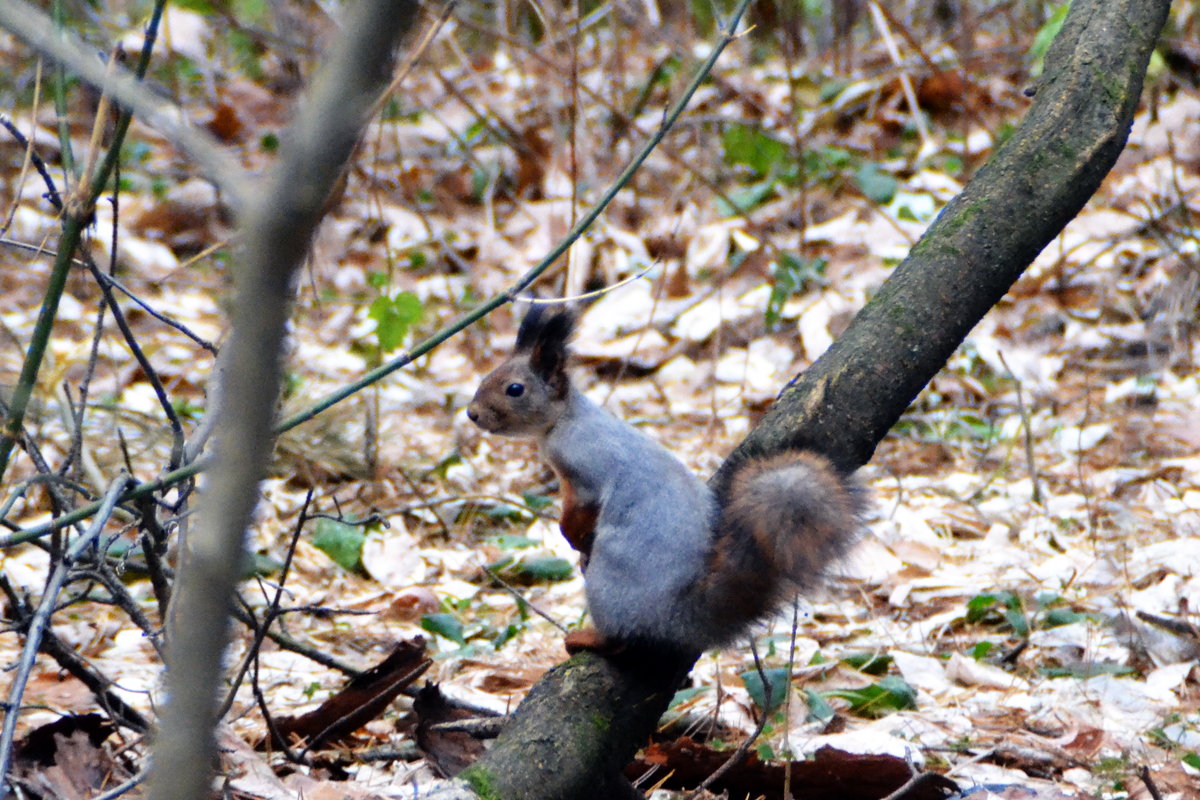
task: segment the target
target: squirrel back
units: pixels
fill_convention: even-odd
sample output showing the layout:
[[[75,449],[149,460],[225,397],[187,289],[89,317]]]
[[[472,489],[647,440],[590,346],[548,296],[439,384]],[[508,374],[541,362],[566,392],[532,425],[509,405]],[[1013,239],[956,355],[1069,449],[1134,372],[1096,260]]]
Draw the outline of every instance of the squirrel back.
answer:
[[[751,459],[738,466],[720,500],[675,456],[641,432],[595,405],[571,384],[566,370],[567,344],[575,323],[572,312],[534,306],[522,321],[513,355],[483,380],[466,414],[486,432],[534,439],[560,479],[563,497],[562,530],[569,542],[582,553],[587,601],[595,629],[568,635],[568,649],[612,650],[629,645],[650,645],[694,653],[731,642],[797,592],[814,589],[827,566],[853,544],[858,526],[858,494],[824,457],[810,451],[790,452],[764,459]]]

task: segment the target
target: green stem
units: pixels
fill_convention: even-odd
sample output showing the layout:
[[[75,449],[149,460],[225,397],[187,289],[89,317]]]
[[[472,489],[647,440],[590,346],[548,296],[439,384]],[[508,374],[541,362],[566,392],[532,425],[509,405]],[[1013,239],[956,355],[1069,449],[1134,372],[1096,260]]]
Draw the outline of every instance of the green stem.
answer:
[[[0,538],[0,550],[39,538],[52,532],[90,517],[98,511],[102,505],[98,502],[94,502],[49,521],[17,532],[8,537]],[[211,460],[205,457],[179,469],[167,473],[155,480],[141,483],[122,494],[118,501],[122,504],[149,496],[155,493],[194,477],[209,467]]]
[[[66,284],[75,250],[81,238],[85,225],[77,216],[69,215],[65,218],[54,264],[18,382],[14,389],[7,418],[0,434],[0,482],[2,482],[13,447],[21,434],[25,414],[36,383],[37,375],[46,351],[59,303]]]

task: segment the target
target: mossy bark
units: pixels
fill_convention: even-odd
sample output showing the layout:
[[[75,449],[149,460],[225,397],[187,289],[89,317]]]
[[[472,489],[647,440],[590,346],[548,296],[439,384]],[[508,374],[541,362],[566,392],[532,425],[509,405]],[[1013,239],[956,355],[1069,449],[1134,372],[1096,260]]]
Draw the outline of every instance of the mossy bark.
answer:
[[[1047,56],[1043,77],[1035,84],[1032,105],[1020,127],[948,206],[831,349],[787,387],[775,405],[713,479],[718,490],[737,460],[800,447],[821,451],[848,472],[867,462],[881,439],[984,314],[997,303],[1038,254],[1082,208],[1114,164],[1127,139],[1149,58],[1169,10],[1169,0],[1076,0]],[[615,662],[585,653],[546,673],[488,753],[463,775],[485,796],[506,800],[572,800],[637,796],[618,774],[626,759],[644,743],[687,667],[676,664],[653,669],[627,659]]]
[[[609,798],[616,800],[641,796],[620,773],[666,709],[677,687],[690,669],[694,659],[641,651],[625,653],[612,659],[585,652],[550,670],[534,687],[485,757],[458,775],[482,796],[498,800],[521,798]]]

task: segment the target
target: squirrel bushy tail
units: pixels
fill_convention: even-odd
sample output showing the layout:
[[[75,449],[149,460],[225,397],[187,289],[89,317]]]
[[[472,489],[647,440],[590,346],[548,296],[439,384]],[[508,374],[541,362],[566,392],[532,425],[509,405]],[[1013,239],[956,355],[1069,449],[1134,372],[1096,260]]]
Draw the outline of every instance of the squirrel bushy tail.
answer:
[[[794,451],[763,459],[749,459],[738,467],[727,487],[717,521],[706,573],[695,587],[702,607],[710,611],[712,630],[722,643],[745,632],[748,624],[762,618],[796,595],[816,588],[829,565],[847,552],[856,541],[862,502],[860,491],[824,457],[811,451]]]

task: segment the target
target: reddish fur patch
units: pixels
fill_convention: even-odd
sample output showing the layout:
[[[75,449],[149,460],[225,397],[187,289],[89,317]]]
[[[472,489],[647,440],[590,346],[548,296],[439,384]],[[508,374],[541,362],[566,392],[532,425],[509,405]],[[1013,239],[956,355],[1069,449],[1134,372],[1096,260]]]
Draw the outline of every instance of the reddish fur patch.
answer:
[[[585,505],[578,502],[575,493],[568,482],[563,479],[562,483],[563,499],[563,507],[560,523],[560,529],[570,545],[581,554],[581,564],[585,567],[589,557],[595,534],[595,529],[600,507],[593,505]]]
[[[614,655],[624,649],[624,645],[606,637],[593,627],[588,627],[569,632],[564,639],[564,645],[568,653],[573,655],[582,651],[596,652],[601,654]]]

